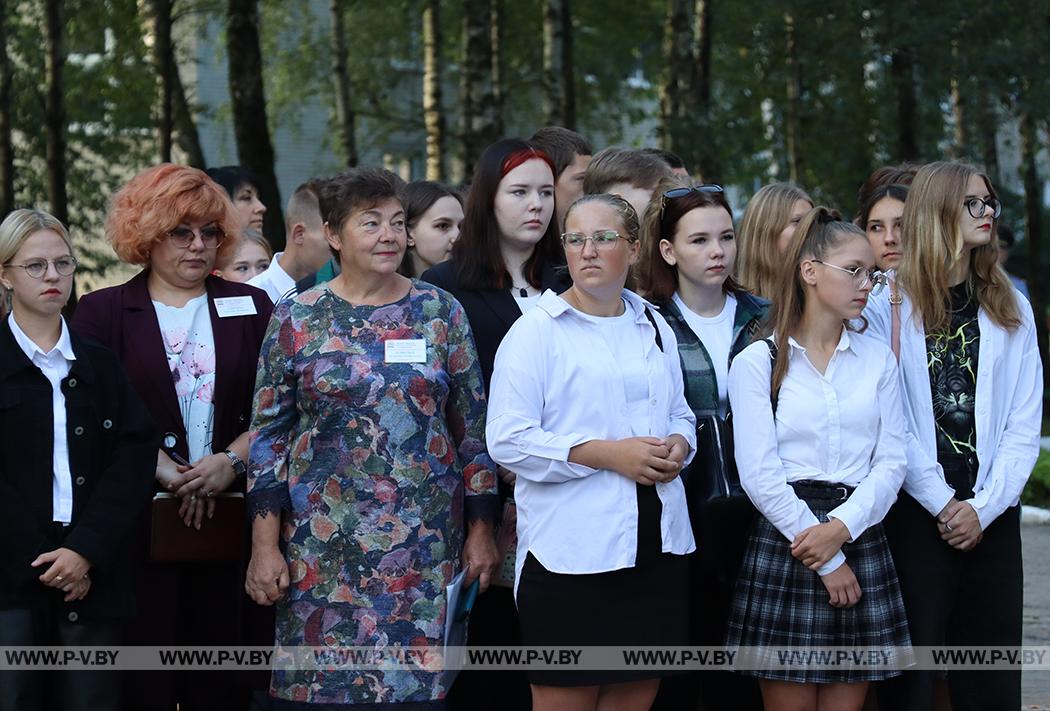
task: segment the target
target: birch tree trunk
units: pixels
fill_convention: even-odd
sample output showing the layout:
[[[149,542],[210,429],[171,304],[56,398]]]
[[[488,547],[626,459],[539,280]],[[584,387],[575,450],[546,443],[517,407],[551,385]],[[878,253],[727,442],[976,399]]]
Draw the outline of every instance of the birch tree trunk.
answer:
[[[426,0],[423,11],[424,72],[423,77],[423,107],[426,138],[426,176],[428,180],[445,181],[444,158],[445,132],[444,114],[442,108],[442,88],[443,70],[441,52],[442,43],[441,20],[441,0]]]

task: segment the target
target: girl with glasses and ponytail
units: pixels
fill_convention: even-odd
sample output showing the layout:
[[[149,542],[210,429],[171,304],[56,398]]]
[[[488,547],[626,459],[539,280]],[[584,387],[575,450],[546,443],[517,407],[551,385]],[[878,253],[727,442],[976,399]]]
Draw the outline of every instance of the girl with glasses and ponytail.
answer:
[[[1032,313],[997,262],[996,226],[1002,207],[988,178],[970,165],[940,161],[920,168],[912,183],[903,212],[903,253],[896,280],[900,290],[900,379],[907,436],[908,471],[903,491],[885,523],[901,582],[913,642],[917,645],[1016,646],[1022,642],[1022,572],[1019,497],[1038,456],[1042,406],[1042,372]],[[955,669],[947,673],[952,709],[1018,708],[1021,704],[1021,670],[975,672]],[[883,706],[903,710],[931,708],[936,671],[912,671],[879,689]],[[887,343],[892,332],[890,304],[874,301],[865,312],[874,332]]]
[[[904,433],[895,361],[889,347],[852,329],[850,321],[859,317],[871,293],[884,286],[884,276],[875,270],[875,255],[862,230],[823,207],[807,212],[788,248],[769,314],[771,337],[744,348],[730,368],[728,392],[734,419],[735,452],[741,483],[760,514],[754,524],[738,580],[729,622],[728,648],[739,648],[738,665],[758,679],[766,709],[862,709],[869,682],[899,673],[888,667],[903,664],[897,650],[910,644],[899,586],[881,521],[895,499],[905,474]],[[776,647],[848,647],[865,655],[880,654],[887,667],[815,668],[807,665],[779,666]]]

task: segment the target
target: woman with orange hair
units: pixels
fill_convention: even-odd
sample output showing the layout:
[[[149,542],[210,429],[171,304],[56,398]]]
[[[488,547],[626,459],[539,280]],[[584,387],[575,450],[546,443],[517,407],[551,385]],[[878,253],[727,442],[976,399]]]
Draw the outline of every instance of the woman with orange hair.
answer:
[[[144,269],[127,283],[88,294],[81,299],[71,326],[82,336],[100,342],[118,353],[131,381],[164,434],[156,465],[156,489],[181,498],[178,514],[185,524],[200,529],[205,516],[211,516],[217,493],[244,491],[250,415],[257,355],[273,306],[263,290],[211,276],[217,258],[236,250],[239,225],[228,196],[201,170],[164,163],[139,173],[113,197],[106,223],[107,234],[118,257]],[[236,562],[148,563],[139,577],[143,603],[129,641],[138,644],[229,644],[235,642],[239,588]],[[234,703],[232,685],[225,685],[217,674],[208,675],[206,684],[187,683],[176,695],[172,674],[142,684],[143,699],[131,689],[131,707],[154,708],[228,708]],[[138,682],[154,676],[138,674]]]

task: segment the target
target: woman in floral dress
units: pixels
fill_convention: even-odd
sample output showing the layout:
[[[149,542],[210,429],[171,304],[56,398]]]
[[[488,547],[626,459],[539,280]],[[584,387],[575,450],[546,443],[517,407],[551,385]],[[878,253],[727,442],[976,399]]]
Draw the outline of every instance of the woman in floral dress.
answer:
[[[485,396],[472,335],[461,305],[444,291],[395,273],[405,249],[404,213],[397,197],[398,178],[384,170],[354,169],[335,177],[323,188],[320,201],[328,238],[340,261],[342,275],[281,304],[276,310],[261,352],[252,427],[248,501],[253,514],[253,552],[245,589],[259,604],[277,603],[277,643],[279,647],[428,647],[441,651],[446,617],[445,587],[462,567],[470,565],[467,582],[479,577],[483,589],[497,561],[492,532],[497,512],[495,468],[484,445]],[[366,704],[370,707],[441,709],[446,691],[440,670],[432,667],[392,670],[319,670],[283,667],[275,664],[270,694],[294,707],[299,704]]]

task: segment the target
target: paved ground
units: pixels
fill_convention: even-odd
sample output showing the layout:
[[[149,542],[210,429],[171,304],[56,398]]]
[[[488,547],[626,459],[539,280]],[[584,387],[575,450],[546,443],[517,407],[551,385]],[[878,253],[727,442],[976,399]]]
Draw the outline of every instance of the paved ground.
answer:
[[[1025,584],[1024,635],[1023,644],[1028,645],[1050,646],[1050,525],[1022,525],[1022,534]],[[1026,709],[1050,710],[1050,670],[1025,673],[1023,680],[1023,699]]]

